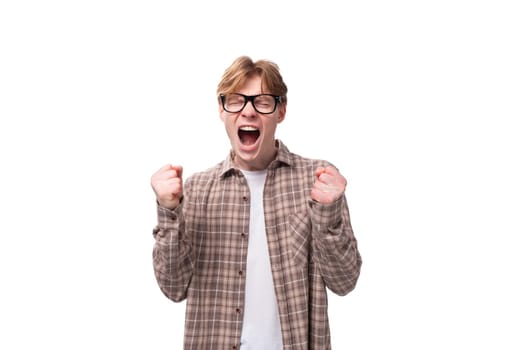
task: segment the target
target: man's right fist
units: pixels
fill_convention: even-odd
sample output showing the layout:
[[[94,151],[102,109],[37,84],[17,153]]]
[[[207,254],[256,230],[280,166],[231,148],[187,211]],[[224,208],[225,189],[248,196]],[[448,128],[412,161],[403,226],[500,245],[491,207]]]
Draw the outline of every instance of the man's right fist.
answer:
[[[171,210],[176,208],[180,203],[183,193],[183,188],[182,173],[183,169],[182,166],[172,166],[171,164],[167,164],[152,175],[151,180],[151,185],[155,193],[158,202],[160,206]]]

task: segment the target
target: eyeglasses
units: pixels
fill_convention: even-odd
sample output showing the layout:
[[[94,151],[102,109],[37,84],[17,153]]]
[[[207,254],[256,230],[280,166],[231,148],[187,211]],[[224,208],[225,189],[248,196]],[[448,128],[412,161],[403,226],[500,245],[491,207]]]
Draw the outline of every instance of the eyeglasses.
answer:
[[[236,93],[224,95],[220,93],[220,99],[223,107],[226,112],[233,113],[237,113],[243,110],[246,105],[249,101],[257,112],[261,114],[269,114],[273,113],[276,109],[277,103],[281,103],[281,96],[274,95],[270,94],[261,94],[249,96]]]

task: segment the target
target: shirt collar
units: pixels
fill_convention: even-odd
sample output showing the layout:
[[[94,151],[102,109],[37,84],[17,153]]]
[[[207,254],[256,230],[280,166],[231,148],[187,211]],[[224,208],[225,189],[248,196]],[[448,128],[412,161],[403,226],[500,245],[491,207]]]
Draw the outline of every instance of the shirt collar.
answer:
[[[280,140],[276,140],[276,143],[278,150],[276,158],[269,164],[268,169],[274,169],[282,165],[291,166],[293,165],[293,161],[290,153],[287,147]],[[232,149],[226,158],[223,162],[219,175],[222,178],[232,174],[240,172],[237,166],[234,164],[233,159],[234,154]]]

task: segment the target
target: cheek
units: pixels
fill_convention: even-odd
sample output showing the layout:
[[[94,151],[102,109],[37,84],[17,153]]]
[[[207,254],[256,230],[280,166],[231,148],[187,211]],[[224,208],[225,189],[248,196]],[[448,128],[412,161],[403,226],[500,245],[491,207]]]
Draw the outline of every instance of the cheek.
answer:
[[[267,123],[264,128],[265,132],[264,133],[267,138],[273,138],[274,135],[277,127],[277,124],[275,123]]]
[[[227,133],[230,138],[233,137],[235,137],[237,134],[237,130],[235,124],[226,119],[224,123],[224,126]]]
[[[228,129],[232,127],[235,123],[234,117],[233,119],[231,115],[227,115],[225,112],[221,112],[219,115],[221,120],[224,124],[225,128]]]
[[[225,113],[220,107],[219,112],[219,116],[222,122],[225,123],[226,123],[226,119],[227,121]]]

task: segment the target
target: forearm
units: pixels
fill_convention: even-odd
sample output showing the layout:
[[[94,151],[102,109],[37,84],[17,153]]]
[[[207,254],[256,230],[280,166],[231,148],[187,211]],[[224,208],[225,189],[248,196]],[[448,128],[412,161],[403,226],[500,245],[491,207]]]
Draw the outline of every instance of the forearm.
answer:
[[[312,222],[313,254],[314,263],[318,266],[327,287],[335,293],[339,295],[344,295],[353,290],[359,277],[362,261],[358,250],[357,243],[351,226],[348,208],[344,196],[331,204],[322,204],[310,201],[310,214]]]
[[[165,295],[170,299],[177,302],[184,300],[186,297],[187,288],[191,279],[193,268],[193,263],[191,259],[191,244],[185,237],[185,226],[181,206],[174,210],[170,210],[160,207],[157,208],[158,224],[153,232],[155,240],[153,251],[153,265],[156,279],[160,288]]]

